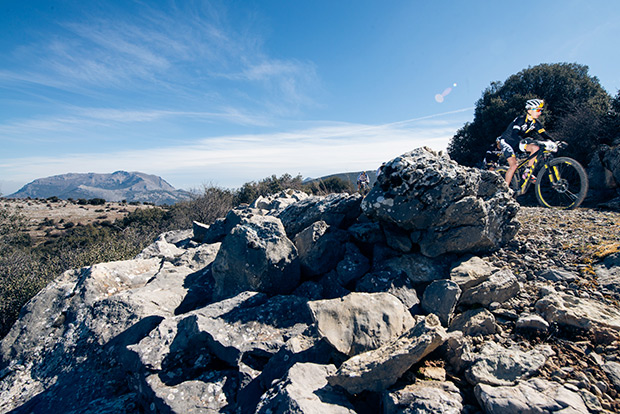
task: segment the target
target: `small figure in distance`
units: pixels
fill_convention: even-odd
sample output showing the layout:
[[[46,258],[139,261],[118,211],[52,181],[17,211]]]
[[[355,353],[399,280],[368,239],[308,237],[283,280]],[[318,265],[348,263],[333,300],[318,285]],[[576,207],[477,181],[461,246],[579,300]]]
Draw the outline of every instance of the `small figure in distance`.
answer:
[[[525,107],[526,113],[518,116],[510,123],[504,132],[498,139],[499,144],[503,155],[507,160],[509,167],[506,172],[505,179],[507,183],[510,183],[517,168],[517,161],[514,149],[518,147],[522,150],[526,151],[531,154],[539,150],[539,146],[532,143],[531,137],[539,135],[546,139],[555,141],[545,130],[541,123],[537,121],[544,106],[544,100],[540,99],[531,99],[526,102]],[[529,163],[530,168],[533,166],[534,158]]]
[[[369,184],[370,180],[368,176],[365,171],[363,171],[358,175],[357,182],[357,186],[358,192],[359,192],[363,195],[364,195],[368,192],[369,188]]]
[[[383,169],[386,164],[384,161],[378,168],[376,172],[376,176],[379,177],[379,176],[382,172]]]

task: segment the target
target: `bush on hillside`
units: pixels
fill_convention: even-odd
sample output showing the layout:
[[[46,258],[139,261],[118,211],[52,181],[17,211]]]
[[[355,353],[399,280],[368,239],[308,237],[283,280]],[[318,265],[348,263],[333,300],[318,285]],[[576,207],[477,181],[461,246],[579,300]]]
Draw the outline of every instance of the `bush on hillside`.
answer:
[[[332,193],[354,193],[356,190],[355,186],[350,181],[337,177],[327,177],[329,178],[315,180],[303,186],[304,190],[313,194],[318,195],[324,195]]]
[[[284,174],[278,178],[275,174],[258,182],[253,182],[245,183],[238,191],[235,198],[234,204],[237,205],[244,203],[250,204],[260,196],[268,196],[279,192],[286,189],[303,190],[303,179],[301,175],[294,177],[289,174]]]

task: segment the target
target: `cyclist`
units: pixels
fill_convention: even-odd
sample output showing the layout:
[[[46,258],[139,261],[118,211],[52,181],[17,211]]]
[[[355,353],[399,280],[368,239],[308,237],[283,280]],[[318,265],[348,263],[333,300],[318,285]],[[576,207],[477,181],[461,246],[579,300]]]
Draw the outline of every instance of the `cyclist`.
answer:
[[[541,123],[537,121],[544,106],[544,100],[540,99],[531,99],[526,102],[525,107],[526,113],[519,116],[512,121],[502,135],[497,139],[502,151],[503,156],[507,159],[509,167],[505,176],[506,181],[509,185],[517,168],[517,161],[514,149],[518,146],[521,150],[526,151],[531,154],[539,150],[539,146],[533,143],[531,137],[539,135],[548,140],[554,140],[545,130]],[[534,162],[534,158],[527,163],[531,168]]]
[[[501,148],[499,142],[499,136],[494,143],[486,149],[485,156],[481,164],[480,168],[490,170],[495,170],[499,164],[502,153]]]
[[[362,171],[358,176],[357,181],[357,185],[358,191],[364,193],[368,188],[370,180],[366,172]]]

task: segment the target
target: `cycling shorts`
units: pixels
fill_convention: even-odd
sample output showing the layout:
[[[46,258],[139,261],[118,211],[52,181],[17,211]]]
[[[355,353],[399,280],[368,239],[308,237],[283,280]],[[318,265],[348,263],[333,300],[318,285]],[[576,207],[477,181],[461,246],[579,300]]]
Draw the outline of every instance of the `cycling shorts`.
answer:
[[[511,157],[516,157],[514,149],[507,143],[506,143],[504,139],[498,139],[499,145],[500,143],[500,148],[502,152],[502,155],[507,159]]]

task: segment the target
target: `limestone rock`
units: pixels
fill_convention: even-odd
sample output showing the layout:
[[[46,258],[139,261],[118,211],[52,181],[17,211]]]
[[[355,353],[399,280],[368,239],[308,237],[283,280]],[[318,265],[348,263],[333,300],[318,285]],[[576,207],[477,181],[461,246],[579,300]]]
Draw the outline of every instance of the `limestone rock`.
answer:
[[[594,329],[598,327],[605,327],[610,328],[616,331],[620,331],[620,310],[614,307],[586,298],[579,298],[568,294],[556,293],[544,297],[537,302],[535,306],[537,312],[543,316],[547,322],[571,326],[583,329]]]
[[[339,351],[350,356],[375,349],[391,341],[410,329],[414,323],[413,318],[403,304],[395,297],[387,293],[352,293],[340,299],[322,300],[307,303],[317,325],[319,333],[323,337]]]
[[[476,397],[487,413],[491,414],[514,413],[536,413],[555,412],[565,414],[589,414],[588,410],[579,394],[568,389],[560,384],[537,378],[533,378],[513,386],[503,386],[495,387],[485,384],[478,384],[475,388]]]
[[[354,356],[343,363],[339,368],[336,373],[327,378],[330,384],[340,386],[351,394],[356,394],[366,390],[379,392],[394,384],[412,365],[419,361],[446,341],[447,335],[436,316],[431,314],[416,324],[412,329],[393,341],[377,349]]]
[[[247,290],[263,292],[273,294],[290,293],[299,285],[300,277],[300,266],[295,246],[288,238],[279,219],[269,216],[252,216],[245,219],[238,225],[234,227],[224,239],[212,267],[213,276],[216,287],[215,296],[220,299],[232,296]]]
[[[256,409],[256,414],[283,413],[313,413],[336,414],[353,414],[357,411],[342,393],[335,390],[328,384],[327,379],[337,368],[333,365],[321,365],[309,363],[298,363],[291,367],[287,375],[262,397]]]
[[[384,414],[391,414],[405,413],[428,414],[439,413],[450,414],[459,414],[463,412],[463,399],[461,393],[454,383],[449,382],[429,381],[420,381],[415,383],[384,394],[383,400]]]
[[[362,209],[369,217],[395,225],[411,233],[412,241],[418,244],[424,255],[435,257],[448,252],[494,251],[512,238],[518,229],[518,224],[514,219],[519,206],[512,198],[506,185],[497,174],[460,166],[446,156],[440,155],[426,148],[421,148],[399,156],[385,165],[377,183],[362,202]]]
[[[473,364],[466,373],[467,380],[473,385],[480,383],[494,385],[514,385],[517,381],[527,378],[532,375],[545,364],[547,358],[553,354],[553,352],[550,347],[545,345],[534,348],[528,351],[523,351],[517,347],[505,348],[493,342],[487,342],[476,356]]]

